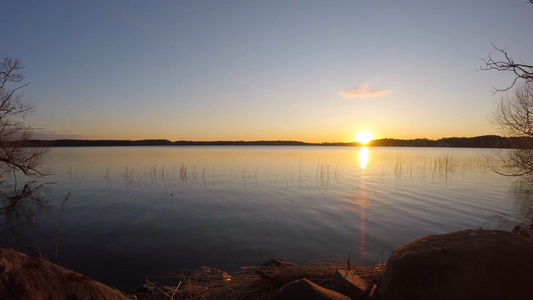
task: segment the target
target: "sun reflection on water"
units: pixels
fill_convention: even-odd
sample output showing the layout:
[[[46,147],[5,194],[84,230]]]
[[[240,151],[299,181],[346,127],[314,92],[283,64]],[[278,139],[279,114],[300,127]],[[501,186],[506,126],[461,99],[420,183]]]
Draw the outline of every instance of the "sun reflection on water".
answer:
[[[361,168],[364,169],[365,169],[368,162],[369,156],[369,152],[367,147],[361,147],[360,151],[359,152],[359,163]]]
[[[362,264],[365,260],[367,255],[366,248],[366,211],[367,199],[366,190],[366,180],[365,171],[363,171],[360,181],[360,193],[359,197],[360,201],[360,247],[360,261]],[[369,151],[367,147],[361,147],[359,151],[359,164],[362,169],[365,170],[369,159]]]

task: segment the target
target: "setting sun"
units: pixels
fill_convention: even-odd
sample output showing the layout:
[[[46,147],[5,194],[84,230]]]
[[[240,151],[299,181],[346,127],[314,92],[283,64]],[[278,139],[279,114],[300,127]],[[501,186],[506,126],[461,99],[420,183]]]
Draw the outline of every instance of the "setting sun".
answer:
[[[362,131],[358,133],[357,134],[355,140],[357,142],[362,144],[366,144],[373,139],[373,134],[368,131]]]

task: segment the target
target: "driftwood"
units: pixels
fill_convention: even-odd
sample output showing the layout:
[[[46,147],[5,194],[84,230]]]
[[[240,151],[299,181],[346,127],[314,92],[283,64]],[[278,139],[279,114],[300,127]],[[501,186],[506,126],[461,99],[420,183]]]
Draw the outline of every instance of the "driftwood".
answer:
[[[174,274],[167,276],[147,276],[144,293],[136,293],[137,299],[141,300],[194,299],[270,299],[272,294],[281,287],[295,280],[304,278],[325,288],[332,289],[335,270],[340,269],[350,270],[357,274],[370,285],[381,277],[385,268],[384,264],[377,265],[372,267],[359,267],[351,265],[346,261],[340,260],[320,260],[316,261],[307,261],[299,265],[282,264],[284,265],[269,264],[257,266],[242,267],[240,272],[228,273],[211,268],[202,268],[198,270],[182,270],[182,274]]]

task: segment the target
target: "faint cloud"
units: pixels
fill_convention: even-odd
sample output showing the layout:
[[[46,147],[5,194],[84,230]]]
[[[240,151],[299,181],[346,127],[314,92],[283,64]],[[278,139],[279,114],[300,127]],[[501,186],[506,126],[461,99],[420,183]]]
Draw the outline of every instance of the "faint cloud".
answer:
[[[347,98],[360,98],[373,97],[385,94],[390,92],[387,90],[369,90],[370,83],[367,82],[360,85],[356,87],[344,90],[339,93],[340,96]]]

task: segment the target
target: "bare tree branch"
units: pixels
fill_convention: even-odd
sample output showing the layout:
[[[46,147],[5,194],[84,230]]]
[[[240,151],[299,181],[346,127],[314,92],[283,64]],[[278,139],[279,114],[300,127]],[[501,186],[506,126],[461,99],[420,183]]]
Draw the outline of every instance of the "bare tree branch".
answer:
[[[493,87],[493,94],[498,92],[507,91],[514,87],[518,80],[519,79],[524,79],[525,81],[529,81],[533,80],[533,64],[516,63],[511,57],[504,49],[496,47],[493,43],[491,43],[492,47],[498,51],[504,58],[500,60],[494,59],[490,53],[487,59],[480,59],[484,62],[484,66],[479,67],[482,70],[493,70],[505,72],[512,72],[515,76],[510,86],[506,87],[508,88],[501,89]],[[533,0],[528,0],[529,4],[533,4]]]
[[[24,102],[19,91],[30,83],[20,84],[23,80],[22,69],[23,67],[19,60],[5,56],[0,62],[0,175],[16,171],[22,171],[26,176],[43,175],[38,169],[39,164],[41,157],[49,150],[45,147],[28,147],[27,142],[32,138],[32,130],[30,125],[26,121],[26,117],[34,111],[34,107]],[[13,84],[18,84],[13,87],[9,86]]]
[[[505,95],[503,95],[495,110],[492,114],[490,118],[491,123],[499,128],[505,136],[533,136],[533,81],[526,81],[525,83],[515,86],[512,92],[508,91]]]
[[[533,149],[514,149],[510,151],[501,151],[495,152],[494,157],[490,158],[499,162],[502,164],[496,165],[490,165],[491,170],[498,174],[506,176],[519,177],[525,177],[529,179],[533,179]]]
[[[494,88],[494,93],[503,91],[507,91],[514,87],[518,79],[523,79],[527,81],[533,80],[533,65],[518,63],[515,62],[505,50],[497,47],[492,44],[492,47],[503,55],[503,60],[494,60],[490,53],[487,59],[482,59],[485,65],[480,67],[481,70],[493,70],[505,72],[510,72],[514,73],[515,77],[511,85],[506,88],[502,89]]]
[[[23,67],[19,60],[9,57],[4,57],[2,62],[0,62],[0,89],[3,89],[7,81],[8,82],[20,82],[24,79],[21,71]]]

